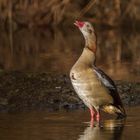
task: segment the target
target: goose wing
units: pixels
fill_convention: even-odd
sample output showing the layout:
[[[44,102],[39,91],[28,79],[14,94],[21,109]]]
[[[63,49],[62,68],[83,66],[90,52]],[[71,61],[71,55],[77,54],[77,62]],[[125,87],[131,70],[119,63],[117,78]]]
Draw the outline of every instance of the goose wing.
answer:
[[[96,67],[94,67],[94,70],[98,78],[101,82],[109,91],[109,93],[112,97],[114,101],[114,105],[117,106],[119,105],[122,106],[122,103],[120,97],[118,93],[117,88],[115,84],[111,78],[105,73],[100,69]]]
[[[94,66],[94,70],[98,78],[105,87],[109,90],[109,94],[112,96],[114,103],[112,105],[119,109],[121,111],[119,111],[121,115],[125,116],[125,111],[122,104],[120,97],[118,93],[117,88],[115,84],[111,78],[105,73],[100,69]]]

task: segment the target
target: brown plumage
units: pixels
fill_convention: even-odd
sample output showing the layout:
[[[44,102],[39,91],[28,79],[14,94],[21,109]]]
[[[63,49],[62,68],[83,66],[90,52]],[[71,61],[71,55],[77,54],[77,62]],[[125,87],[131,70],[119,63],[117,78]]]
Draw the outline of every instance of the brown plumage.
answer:
[[[84,22],[76,21],[75,24],[80,30],[82,33],[85,39],[85,46],[81,55],[70,71],[70,76],[72,84],[75,90],[78,95],[83,101],[88,108],[90,109],[91,117],[91,122],[96,116],[97,122],[100,118],[100,112],[99,110],[101,109],[106,112],[112,114],[117,114],[118,116],[125,117],[126,115],[120,98],[116,87],[114,83],[110,77],[108,76],[101,70],[95,66],[96,48],[97,41],[94,29],[90,23],[88,22]]]

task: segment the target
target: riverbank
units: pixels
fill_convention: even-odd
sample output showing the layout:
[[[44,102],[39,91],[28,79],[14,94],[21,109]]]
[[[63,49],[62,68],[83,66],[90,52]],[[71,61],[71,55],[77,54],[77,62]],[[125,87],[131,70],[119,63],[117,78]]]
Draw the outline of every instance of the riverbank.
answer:
[[[16,111],[37,110],[46,110],[44,109],[50,110],[71,109],[81,108],[85,108],[84,104],[82,102],[75,93],[73,89],[68,76],[66,75],[53,75],[49,73],[27,73],[19,72],[15,71],[17,72],[1,72],[0,77],[0,112],[11,112]],[[127,106],[135,106],[140,104],[140,82],[133,83],[129,82],[121,81],[116,81],[117,87],[124,105]]]

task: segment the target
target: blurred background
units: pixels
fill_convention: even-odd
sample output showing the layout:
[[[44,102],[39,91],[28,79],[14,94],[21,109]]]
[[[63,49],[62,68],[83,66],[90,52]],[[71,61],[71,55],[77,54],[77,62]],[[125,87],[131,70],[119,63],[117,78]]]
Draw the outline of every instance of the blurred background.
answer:
[[[5,140],[36,140],[40,139],[63,140],[86,140],[90,139],[99,140],[126,140],[139,139],[140,121],[140,64],[140,0],[0,0],[0,133],[0,139]],[[127,119],[116,120],[115,116],[111,116],[104,114],[99,124],[95,122],[95,127],[89,127],[89,113],[81,101],[75,93],[71,85],[68,77],[70,70],[81,54],[85,43],[82,35],[78,28],[74,26],[75,20],[88,21],[94,26],[97,34],[97,57],[96,62],[98,67],[102,69],[115,81],[123,103],[126,105]]]
[[[84,40],[80,32],[73,24],[76,19],[89,21],[93,24],[97,33],[98,39],[97,65],[101,68],[113,78],[116,80],[135,81],[140,81],[140,7],[140,1],[138,0],[89,0],[0,0],[0,71],[12,71],[35,72],[42,72],[53,73],[68,74],[72,66],[78,58],[81,53],[84,46]]]

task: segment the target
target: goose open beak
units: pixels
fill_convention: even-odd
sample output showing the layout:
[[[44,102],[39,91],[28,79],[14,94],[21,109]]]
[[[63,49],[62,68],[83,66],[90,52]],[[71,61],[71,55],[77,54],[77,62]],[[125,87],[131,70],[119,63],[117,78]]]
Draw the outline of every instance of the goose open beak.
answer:
[[[76,26],[79,28],[82,28],[83,27],[85,23],[81,21],[77,21],[77,19],[74,24]]]

